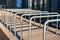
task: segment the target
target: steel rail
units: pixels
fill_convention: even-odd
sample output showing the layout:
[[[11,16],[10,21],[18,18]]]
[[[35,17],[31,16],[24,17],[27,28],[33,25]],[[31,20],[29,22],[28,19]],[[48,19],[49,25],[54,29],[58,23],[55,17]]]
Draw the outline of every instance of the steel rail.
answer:
[[[50,15],[48,14],[55,14],[55,13],[38,13],[36,14],[23,14],[21,17],[21,26],[20,24],[21,32],[21,37],[22,35],[22,20],[23,16],[27,16],[36,15],[40,15],[44,14],[42,15],[46,14]],[[56,13],[56,15],[57,14],[59,13]],[[29,21],[28,20],[28,22],[29,22]],[[29,36],[29,38],[30,38],[30,37]],[[28,38],[28,40],[29,40],[29,39]]]
[[[38,12],[37,11],[31,11],[31,12],[15,13],[14,19],[16,21],[16,16],[17,14],[23,14],[21,15],[21,20],[20,20],[22,25],[22,18],[24,14],[30,14],[30,15],[40,15],[40,12],[39,11]],[[14,23],[15,24],[15,30],[16,30],[16,23]],[[22,35],[21,35],[21,38],[20,38],[22,40]],[[48,12],[44,11],[45,12],[45,14]],[[16,35],[16,32],[15,32],[15,35]],[[21,25],[20,28],[21,28]],[[29,17],[30,18],[30,17]],[[20,30],[21,31],[21,30]],[[22,34],[22,33],[21,33]]]
[[[43,34],[44,40],[46,40],[46,28],[48,23],[51,22],[56,22],[60,21],[60,19],[56,19],[52,20],[49,20],[45,22],[44,27],[44,33]],[[58,30],[58,29],[57,28],[57,30]]]
[[[16,12],[14,10],[7,10],[7,11],[11,11],[14,12],[14,25],[15,27],[14,28],[15,28],[15,31],[16,31],[16,16],[17,14],[28,14],[28,13],[36,13],[37,11],[34,11],[34,10],[27,10],[27,11],[23,9],[23,10],[21,9],[21,10]],[[16,32],[14,33],[16,37]],[[40,12],[39,10],[38,12]],[[43,11],[46,12],[46,11]],[[24,10],[24,11],[23,10]]]
[[[29,38],[27,39],[31,40],[31,22],[32,24],[31,20],[34,18],[40,18],[51,17],[59,17],[60,15],[50,15],[48,16],[34,16],[30,18],[29,25],[29,36],[28,34]],[[45,40],[45,37],[44,35],[44,38],[41,39]],[[45,31],[46,30],[42,31],[45,32]],[[45,33],[43,34],[45,35]]]

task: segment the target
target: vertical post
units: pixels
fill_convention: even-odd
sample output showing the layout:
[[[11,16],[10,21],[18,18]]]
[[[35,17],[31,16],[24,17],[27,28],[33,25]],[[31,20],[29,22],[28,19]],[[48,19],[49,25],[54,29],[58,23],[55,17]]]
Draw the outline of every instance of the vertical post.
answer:
[[[21,21],[20,29],[21,27],[20,33],[21,31],[21,36],[20,40],[22,40],[22,20],[23,14],[21,17],[20,23]]]
[[[48,17],[47,16],[47,20],[49,20],[49,17]],[[47,26],[47,30],[48,32],[48,28]],[[49,16],[49,13],[48,15]]]
[[[31,33],[31,20],[33,19],[30,19],[29,22],[29,31],[28,36],[28,40],[32,40]]]
[[[5,24],[5,9],[4,11],[4,26]]]
[[[58,25],[59,25],[57,20],[57,27],[56,27],[56,36],[58,34]],[[58,19],[58,16],[57,16],[57,19]],[[57,14],[58,15],[58,14]]]
[[[8,11],[6,11],[7,15],[6,13],[6,19],[5,17],[6,21],[6,25],[8,21]],[[8,28],[7,24],[6,27],[7,28]]]
[[[14,34],[16,37],[16,14],[14,14],[14,27],[15,31]]]
[[[12,12],[9,13],[11,13],[10,18],[10,30],[11,32],[12,22]]]
[[[43,28],[43,36],[42,40],[46,40],[46,25],[47,27],[46,23],[47,24],[46,22]]]

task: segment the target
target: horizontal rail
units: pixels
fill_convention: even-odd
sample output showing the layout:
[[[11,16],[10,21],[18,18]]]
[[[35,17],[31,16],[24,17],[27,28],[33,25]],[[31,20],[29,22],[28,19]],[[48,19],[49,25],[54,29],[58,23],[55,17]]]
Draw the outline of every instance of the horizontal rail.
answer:
[[[33,12],[30,14],[26,14],[27,15],[35,15],[46,14],[53,14],[51,13],[37,13]],[[16,19],[16,15],[18,14],[22,14],[22,13],[15,13],[14,16],[15,14],[14,18],[14,22],[15,28],[16,31],[16,21],[15,23]],[[21,25],[22,25],[22,19],[25,14],[24,13],[23,14],[21,17]],[[15,31],[15,35],[16,37],[16,33]],[[54,13],[57,14],[59,13]],[[19,26],[21,27],[23,26],[21,26]],[[22,39],[21,38],[21,40],[22,40]]]
[[[41,12],[43,11],[38,10],[40,11],[28,9],[5,9],[5,10],[14,12],[21,13],[26,13],[31,12],[29,13],[34,12]],[[49,11],[45,11],[43,12],[48,12]]]
[[[29,27],[29,36],[28,34],[29,38],[27,39],[31,40],[31,24],[32,22],[30,21],[34,18],[40,18],[51,17],[59,17],[60,15],[50,15],[48,16],[34,16],[30,18]],[[46,39],[41,38],[44,40]]]
[[[22,19],[25,14],[24,14],[22,15],[21,16],[21,26],[20,24],[21,31],[20,29],[21,33],[21,40],[22,40]],[[32,15],[40,15],[40,13],[31,12],[33,13],[31,13],[30,11],[29,15],[31,16]],[[14,15],[16,16],[16,14]],[[18,14],[18,13],[17,12],[17,14]],[[46,14],[46,13],[45,12],[45,14]],[[26,15],[27,15],[27,14],[26,13]],[[17,17],[15,17],[15,18],[16,18]]]
[[[15,28],[14,26],[15,30],[15,33],[14,33],[16,37],[16,15],[19,14],[24,14],[28,13],[26,14],[31,13],[29,14],[36,13],[34,14],[38,13],[34,11],[25,11],[27,10],[23,11],[22,9],[22,13],[20,10],[18,14],[18,12],[14,13],[14,24]],[[40,14],[40,13],[39,12],[39,14]]]
[[[21,12],[20,10],[21,13],[15,13],[14,16],[15,14],[14,19],[15,19],[14,22],[14,26],[16,26],[16,21],[15,23],[16,19],[16,14],[20,14],[31,13],[35,13],[32,9],[30,13],[30,11],[25,11],[27,10]],[[8,19],[7,16],[6,14],[6,19]],[[16,37],[16,33],[15,31],[15,35]],[[6,12],[8,12],[7,10]],[[5,21],[7,22],[7,20]],[[11,18],[11,17],[10,16],[10,18]],[[11,21],[11,20],[10,19],[10,21]],[[7,24],[8,23],[6,23],[6,24]],[[15,28],[16,30],[16,27]],[[10,30],[11,30],[11,29],[10,28]]]
[[[22,25],[22,18],[24,14],[36,15],[40,15],[40,13],[35,12],[31,11],[33,12],[28,12],[24,13],[26,12],[20,13],[15,13],[14,16],[14,21],[15,29],[16,31],[16,15],[19,14],[23,14],[21,17],[21,25]],[[22,40],[22,32],[21,34],[21,40]],[[15,31],[15,36],[16,36],[16,32]],[[47,13],[46,11],[45,15]],[[44,10],[44,12],[45,12],[45,11]],[[22,30],[21,29],[21,31],[22,31]],[[21,26],[20,26],[20,27],[21,27]]]
[[[43,14],[48,14],[48,15],[53,13],[37,13],[35,14],[23,14],[21,17],[21,27],[20,25],[21,29],[21,37],[22,35],[22,20],[23,16],[27,16],[36,15],[43,15],[41,14],[45,15]],[[58,14],[57,12],[56,14]],[[29,36],[29,38],[30,38],[30,37]],[[28,40],[29,40],[29,39],[28,38]]]
[[[37,12],[29,12],[21,13],[23,12],[20,13],[18,12],[14,14],[14,20],[15,30],[16,28],[16,15],[19,14],[23,14],[23,16],[20,17],[22,17],[21,19],[21,21],[23,17],[24,16],[36,15],[41,15],[44,14],[42,15],[47,14],[49,15],[50,14],[54,14],[58,15],[58,13],[52,13],[44,12],[46,13],[42,12],[43,13],[39,12],[41,13]],[[16,33],[15,31],[15,35],[16,37]],[[22,26],[22,21],[21,22],[21,24]],[[22,27],[21,25],[20,28],[21,27]],[[26,15],[26,13],[27,13],[27,14]],[[29,13],[29,14],[28,15],[28,13]],[[11,16],[10,17],[11,19]]]
[[[29,13],[34,15],[35,13],[37,16],[36,12],[37,14],[37,11],[24,11],[20,12],[19,10],[20,13],[14,13],[14,24],[15,28],[14,26],[15,30],[15,33],[14,33],[16,37],[16,15],[19,14],[24,14]],[[46,12],[45,10],[44,12]],[[20,39],[22,40],[22,38]],[[39,14],[40,14],[40,13],[39,12]]]
[[[43,39],[46,40],[46,28],[48,23],[50,22],[54,22],[58,21],[56,22],[60,21],[60,19],[56,19],[52,20],[49,20],[45,22],[44,26],[44,30],[42,31],[44,31],[43,35]]]
[[[54,16],[54,14],[58,15],[59,14],[55,12],[53,13],[42,13],[30,14],[23,14],[21,17],[21,22],[23,17],[23,16],[27,16],[36,15],[41,15],[39,16],[47,14],[48,15],[53,14]],[[27,22],[29,22],[28,20]]]

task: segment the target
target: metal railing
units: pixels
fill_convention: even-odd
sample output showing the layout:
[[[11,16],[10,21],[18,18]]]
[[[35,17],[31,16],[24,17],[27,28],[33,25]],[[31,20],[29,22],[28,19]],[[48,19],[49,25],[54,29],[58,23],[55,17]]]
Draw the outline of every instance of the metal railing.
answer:
[[[55,19],[53,20],[49,20],[45,22],[44,27],[43,39],[46,40],[46,32],[47,24],[51,22],[57,22],[57,25],[56,30],[57,28],[56,35],[58,31],[58,21],[60,21],[60,19]]]
[[[19,11],[21,13],[15,13],[14,16],[14,22],[15,30],[16,28],[16,15],[19,14],[23,14],[30,13],[34,13],[32,12],[36,13],[37,11],[36,12],[32,10],[28,11],[29,12],[25,11],[21,11],[23,12]],[[6,23],[7,25],[7,21],[8,19],[6,15],[6,17]],[[15,37],[16,35],[16,29],[14,35],[15,33]],[[11,32],[11,28],[10,26],[10,30]],[[8,11],[7,10],[7,12],[8,12]],[[11,25],[12,25],[12,24],[11,23]]]
[[[22,18],[23,18],[23,16],[30,16],[33,15],[36,16],[36,15],[40,15],[40,16],[45,14],[50,15],[50,14],[53,14],[53,15],[55,14],[58,15],[58,13],[37,13],[37,14],[24,14],[21,16],[21,26],[20,27],[21,28],[21,31],[20,32],[21,32],[21,37],[22,37]],[[22,40],[22,38],[21,39]],[[46,16],[46,15],[45,15]],[[41,19],[41,18],[40,19]],[[28,21],[29,22],[29,21]],[[30,38],[30,37],[29,38]],[[28,40],[29,40],[29,39]]]
[[[0,5],[0,12],[2,13],[1,15],[2,17],[1,18],[2,22],[4,19],[3,18],[3,14],[5,16],[3,13],[4,8],[5,10],[5,5]]]
[[[21,13],[16,13],[14,14],[14,26],[15,26],[15,33],[14,33],[16,37],[16,16],[17,14],[26,14],[26,13],[37,13],[33,11],[30,12],[30,11],[29,12],[24,11],[24,12],[21,12]],[[7,24],[7,20],[8,20],[7,15],[6,15],[6,24]],[[10,19],[10,23],[12,23]],[[11,27],[10,27],[10,31],[11,31]],[[35,14],[33,14],[34,16]],[[10,18],[11,19],[12,16]],[[8,12],[8,11],[7,11]],[[40,13],[39,13],[40,14]],[[37,15],[37,14],[36,14]],[[11,24],[12,25],[12,24]]]
[[[15,13],[14,16],[15,14],[14,18],[14,22],[15,30],[16,30],[16,15],[18,14],[22,14],[23,13]],[[45,13],[40,13],[42,14],[38,13],[37,14],[35,13],[33,14],[29,14],[30,15],[36,15],[47,14]],[[47,13],[48,15],[53,13]],[[14,35],[15,34],[16,37],[16,31],[15,31]],[[23,15],[22,18],[24,16],[24,12]],[[11,27],[10,30],[11,32]],[[55,14],[57,14],[56,12]],[[11,20],[9,21],[11,22]],[[30,11],[30,13],[31,13],[31,12]],[[26,15],[25,14],[25,16],[26,16]],[[11,17],[12,17],[12,16],[11,15]],[[21,23],[22,23],[22,22],[21,21]],[[11,25],[12,25],[13,24],[11,24]],[[27,15],[28,15],[28,14],[27,14]]]
[[[22,13],[15,13],[14,19],[15,31],[16,29],[16,15],[18,14],[22,14],[21,16],[21,20],[20,21],[22,26],[22,18],[24,15],[25,14],[30,14],[30,16],[33,15],[40,15],[40,13],[36,11],[33,11],[29,12],[31,11],[27,12],[26,11]],[[15,32],[15,37],[16,35],[16,30]],[[22,40],[22,35],[21,36],[21,40]],[[46,11],[45,15],[47,13]],[[20,28],[22,27],[21,25]],[[22,31],[21,29],[20,31]],[[22,32],[20,33],[22,34]],[[30,17],[29,16],[29,18],[30,18]]]
[[[21,40],[22,40],[22,23],[23,19],[22,21],[23,16],[29,16],[34,15],[33,17],[28,17],[30,18],[30,22],[29,20],[26,22],[29,22],[29,35],[27,36],[29,36],[28,40],[31,40],[31,20],[34,18],[41,18],[39,19],[47,17],[47,21],[49,17],[55,17],[60,16],[60,15],[57,14],[59,13],[52,13],[44,12],[46,13],[39,11],[41,12],[35,11],[37,12],[32,11],[34,12],[28,12],[24,11],[26,12],[16,13],[14,15],[14,28],[15,30],[14,34],[16,37],[16,15],[19,14],[23,14],[19,17],[21,17],[20,22],[21,20],[20,24],[21,22],[20,29],[21,27],[20,33],[21,31]],[[4,14],[5,16],[3,16],[2,20],[3,20],[3,23],[4,21],[3,19],[4,19],[4,17],[6,17],[6,20],[5,18],[6,21],[5,22],[7,25],[7,21],[8,17],[7,19],[8,16],[5,14],[7,13]],[[11,19],[9,19],[11,24],[9,25],[11,25],[10,30],[11,32],[12,23],[11,18],[13,15],[11,15],[9,18]],[[12,14],[12,12],[9,12],[7,11],[9,15],[11,13]],[[46,16],[47,14],[49,16]],[[35,16],[38,15],[40,16]],[[43,14],[44,16],[42,16]],[[44,38],[43,40],[45,40]],[[29,14],[28,15],[28,13],[29,13]],[[51,16],[51,14],[52,14],[52,15]],[[26,18],[27,17],[25,17],[25,18]],[[46,14],[46,15],[45,15],[45,14]]]
[[[5,24],[7,24],[10,22],[11,12],[6,11],[5,16],[5,21],[6,19]],[[8,29],[8,25],[6,26]]]
[[[30,18],[29,27],[29,36],[28,34],[29,38],[27,39],[31,40],[31,24],[32,22],[30,21],[34,18],[40,18],[51,17],[59,17],[60,15],[50,15],[48,16],[35,16]],[[43,30],[44,34],[44,35],[42,39],[45,40],[45,30],[46,30],[44,26],[44,32]]]
[[[21,11],[19,11],[19,12],[17,11],[16,13],[14,13],[14,26],[15,26],[15,29],[16,29],[16,16],[17,14],[28,14],[28,13],[36,13],[37,11],[34,11],[34,10],[28,10],[27,12],[25,9],[24,11],[21,9]],[[8,11],[16,12],[12,10],[8,10],[7,13]],[[16,37],[16,30],[15,30],[15,33],[14,33]],[[10,31],[11,31],[11,27],[10,27]],[[6,19],[9,19],[6,17]],[[45,10],[44,12],[46,12]],[[11,20],[10,21],[12,23]],[[6,21],[6,22],[8,22]],[[38,11],[39,12],[39,11]],[[12,17],[12,16],[11,16]],[[7,24],[7,23],[6,23]],[[12,24],[11,24],[12,25]]]
[[[4,12],[5,11],[1,10],[1,19],[3,24],[4,20],[4,15],[5,17],[4,13]]]

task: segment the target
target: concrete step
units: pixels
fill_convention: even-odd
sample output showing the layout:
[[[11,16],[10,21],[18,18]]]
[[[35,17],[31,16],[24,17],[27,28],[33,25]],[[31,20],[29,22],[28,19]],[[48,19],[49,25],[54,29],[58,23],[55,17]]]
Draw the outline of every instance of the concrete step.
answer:
[[[24,25],[21,26],[23,27],[28,27],[29,25],[28,24],[24,24]],[[16,28],[20,28],[20,25],[17,25]],[[12,26],[13,29],[15,26]]]
[[[24,22],[22,24],[25,25],[23,24],[28,24],[28,22]],[[16,25],[20,25],[21,23],[16,23]],[[12,24],[8,23],[7,26],[8,24],[8,26]],[[14,24],[13,22],[12,27]]]
[[[25,27],[21,29],[24,31],[28,31],[28,28],[30,27]],[[32,30],[37,29],[39,28],[35,26],[34,27],[33,25]],[[20,32],[20,28],[16,28],[17,33],[19,30]],[[15,31],[14,27],[13,30]]]

